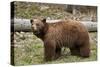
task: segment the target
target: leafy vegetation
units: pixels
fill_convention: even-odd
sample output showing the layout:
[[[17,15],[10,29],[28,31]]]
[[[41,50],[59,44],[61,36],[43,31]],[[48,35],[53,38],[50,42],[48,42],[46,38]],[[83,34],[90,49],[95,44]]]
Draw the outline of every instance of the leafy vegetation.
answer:
[[[76,56],[74,56],[70,55],[70,51],[67,47],[66,49],[65,52],[63,47],[62,52],[62,56],[56,60],[47,62],[44,61],[44,51],[43,42],[30,32],[31,33],[26,33],[22,32],[20,33],[16,32],[14,35],[15,38],[14,43],[16,44],[13,44],[17,46],[14,47],[14,52],[15,54],[14,59],[15,59],[14,61],[15,65],[25,65],[40,64],[52,64],[57,63],[55,64],[59,63],[63,63],[76,62],[81,62],[92,61],[96,61],[97,59],[97,43],[93,40],[95,42],[91,42],[91,56],[88,58],[84,58]],[[90,37],[91,35],[93,38],[97,38],[95,37],[96,33],[90,33]],[[25,36],[22,36],[23,35]]]
[[[26,65],[37,64],[41,64],[62,63],[77,62],[96,61],[97,59],[97,32],[93,33],[88,33],[90,34],[91,42],[91,56],[88,58],[83,58],[75,56],[70,55],[70,52],[68,48],[66,48],[65,52],[63,47],[62,51],[62,56],[56,60],[47,62],[44,61],[44,51],[43,42],[34,35],[33,36],[32,32],[15,32],[14,35],[14,61],[15,65]],[[91,7],[87,8],[81,9],[81,11],[77,11],[79,12],[74,15],[72,15],[74,14],[69,12],[65,9],[65,5],[60,5],[60,6],[56,4],[50,4],[52,5],[48,4],[35,3],[27,2],[14,2],[15,6],[15,13],[14,11],[15,18],[24,18],[29,19],[33,17],[37,18],[40,17],[45,17],[51,19],[62,19],[69,18],[71,19],[75,18],[79,18],[81,19],[85,17],[86,18],[85,21],[89,15],[90,18],[92,16],[96,18],[96,9],[94,6],[93,8],[95,8],[95,9],[89,8]],[[86,11],[83,11],[84,10]]]
[[[95,7],[91,6],[93,7],[89,6],[83,6],[79,7],[81,6],[75,6],[78,7],[74,10],[72,10],[73,6],[72,8],[68,8],[68,5],[62,4],[53,4],[39,3],[25,2],[14,2],[15,6],[15,13],[14,11],[15,18],[24,18],[29,19],[35,17],[33,18],[44,17],[51,19],[66,19],[67,18],[81,20],[86,20],[84,21],[89,20],[91,21],[91,19],[94,20],[94,19],[97,20],[96,17],[97,19],[97,8],[94,6]]]

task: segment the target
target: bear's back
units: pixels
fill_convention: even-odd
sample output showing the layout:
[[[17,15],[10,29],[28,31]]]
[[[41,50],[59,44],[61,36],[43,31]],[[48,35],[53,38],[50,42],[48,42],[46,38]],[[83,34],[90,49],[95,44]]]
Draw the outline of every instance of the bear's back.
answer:
[[[83,24],[77,21],[69,20],[64,20],[66,21],[61,21],[54,23],[49,23],[48,26],[49,26],[48,29],[48,33],[51,33],[56,32],[54,33],[62,32],[66,33],[71,32],[73,33],[78,32],[83,32],[87,31],[87,30]]]
[[[69,45],[72,44],[77,40],[78,40],[80,34],[84,33],[82,32],[87,32],[86,28],[85,27],[82,23],[76,21],[68,20],[66,21],[60,21],[56,23],[49,23],[48,25],[48,29],[46,33],[45,38],[50,39],[48,40],[53,40],[57,42],[59,42],[57,43],[61,46],[65,46],[63,45],[71,47],[73,45]]]

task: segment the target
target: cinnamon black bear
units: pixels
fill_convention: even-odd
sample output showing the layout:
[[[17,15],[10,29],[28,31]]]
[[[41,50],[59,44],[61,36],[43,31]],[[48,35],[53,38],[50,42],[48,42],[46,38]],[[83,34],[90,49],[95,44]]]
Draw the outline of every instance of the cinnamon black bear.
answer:
[[[34,20],[32,19],[30,20],[33,32],[37,37],[43,40],[44,44],[44,56],[46,61],[48,61],[56,59],[61,56],[61,48],[64,47],[68,47],[70,49],[71,55],[75,55],[83,57],[89,57],[90,55],[90,48],[89,37],[88,32],[84,25],[81,23],[74,20],[69,20],[59,21],[55,23],[46,23],[46,19],[36,19]]]

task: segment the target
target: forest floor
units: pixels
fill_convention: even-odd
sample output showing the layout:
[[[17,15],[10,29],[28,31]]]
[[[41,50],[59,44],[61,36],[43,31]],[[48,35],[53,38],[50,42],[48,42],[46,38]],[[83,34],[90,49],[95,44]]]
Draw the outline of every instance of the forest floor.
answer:
[[[46,62],[42,59],[44,59],[44,51],[43,42],[38,38],[34,35],[33,34],[32,32],[22,32],[18,33],[20,32],[15,32],[14,35],[14,61],[15,65],[31,65],[36,64],[34,65],[39,64],[50,64],[65,63],[80,62],[95,61],[97,60],[97,32],[89,33],[90,37],[91,47],[91,54],[89,58],[84,58],[76,56],[74,56],[70,55],[70,51],[67,47],[65,51],[64,52],[64,48],[62,48],[62,56],[57,59],[57,60]]]
[[[95,32],[89,33],[90,37],[91,47],[91,54],[89,58],[84,58],[76,56],[74,56],[70,55],[70,51],[67,47],[65,51],[64,52],[64,48],[62,48],[62,56],[57,59],[57,60],[46,62],[44,60],[44,51],[43,42],[38,38],[34,35],[33,34],[32,32],[15,32],[14,35],[14,61],[15,65],[25,65],[42,64],[49,64],[66,63],[79,62],[96,61],[97,59],[97,32]],[[92,14],[94,18],[96,16],[96,8],[95,9],[91,10],[88,8],[81,7],[83,8],[79,10],[81,11],[78,11],[74,16],[73,13],[67,12],[67,10],[63,6],[65,5],[60,6],[55,4],[56,5],[51,4],[53,5],[44,4],[46,5],[42,4],[36,4],[29,2],[31,3],[25,2],[16,2],[14,3],[15,5],[15,12],[14,17],[17,18],[24,18],[28,19],[36,17],[36,18],[41,17],[42,17],[42,16],[47,18],[48,19],[63,19],[68,18],[72,19],[77,18],[80,20],[84,20],[86,21],[90,19],[87,19],[88,17],[90,18],[91,14]],[[93,10],[94,10],[95,10],[94,12]]]

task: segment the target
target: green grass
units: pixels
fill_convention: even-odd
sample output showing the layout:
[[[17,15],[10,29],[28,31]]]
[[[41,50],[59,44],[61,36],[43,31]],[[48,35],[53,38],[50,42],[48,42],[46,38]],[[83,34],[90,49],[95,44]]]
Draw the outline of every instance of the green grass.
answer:
[[[15,34],[15,40],[17,41],[14,45],[18,45],[16,46],[15,46],[14,51],[15,54],[14,57],[15,60],[14,61],[15,65],[27,65],[42,64],[53,64],[51,63],[55,64],[60,63],[65,63],[80,62],[95,61],[97,60],[97,48],[96,43],[91,44],[91,54],[89,58],[84,58],[76,56],[73,56],[69,54],[69,50],[67,47],[66,49],[63,53],[62,51],[62,56],[56,60],[47,62],[44,61],[44,51],[43,42],[31,33],[24,33],[23,35],[25,36],[22,36],[26,39],[22,40],[22,37],[20,38],[21,37]],[[93,36],[95,35],[97,34],[93,34]],[[92,37],[92,34],[91,35]]]
[[[15,65],[26,65],[41,64],[49,64],[54,63],[52,64],[57,63],[55,64],[59,63],[63,63],[78,62],[92,61],[96,61],[97,59],[97,48],[96,44],[98,44],[93,40],[91,42],[91,56],[88,58],[83,58],[75,56],[70,55],[69,53],[69,49],[67,47],[65,51],[66,52],[62,52],[62,56],[56,60],[52,61],[46,62],[42,59],[44,59],[44,51],[43,42],[35,36],[31,33],[33,32],[29,33],[15,33],[14,38],[15,36],[14,44],[15,42],[14,46],[15,44],[14,49],[14,61]],[[71,13],[69,13],[65,10],[64,9],[66,8],[63,8],[57,5],[53,5],[52,3],[52,5],[48,4],[49,5],[44,4],[46,5],[44,6],[49,6],[49,9],[47,9],[41,10],[41,6],[39,4],[33,3],[29,2],[31,3],[25,2],[15,2],[15,17],[18,18],[24,18],[29,19],[33,17],[37,17],[35,18],[42,17],[50,17],[50,19],[61,19],[70,18],[70,19],[74,17]],[[97,40],[97,32],[95,33],[90,33],[90,37],[93,39],[95,39],[96,38]],[[87,16],[89,15],[86,13],[90,13],[87,11],[91,11],[89,10],[88,9],[85,13],[86,17]],[[42,6],[44,5],[43,3]]]

